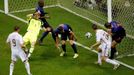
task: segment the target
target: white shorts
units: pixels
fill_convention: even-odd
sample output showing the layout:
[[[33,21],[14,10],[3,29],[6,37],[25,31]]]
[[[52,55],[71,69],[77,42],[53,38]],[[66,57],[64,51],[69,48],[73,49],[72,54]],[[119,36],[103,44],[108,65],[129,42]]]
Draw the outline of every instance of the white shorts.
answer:
[[[109,52],[111,49],[112,48],[105,44],[101,45],[99,47],[102,51],[101,50],[102,56],[109,56]]]
[[[27,58],[26,55],[24,51],[17,51],[19,52],[15,51],[17,52],[12,52],[11,58],[13,61],[17,61],[19,57],[21,59],[23,63],[25,61],[29,58]]]

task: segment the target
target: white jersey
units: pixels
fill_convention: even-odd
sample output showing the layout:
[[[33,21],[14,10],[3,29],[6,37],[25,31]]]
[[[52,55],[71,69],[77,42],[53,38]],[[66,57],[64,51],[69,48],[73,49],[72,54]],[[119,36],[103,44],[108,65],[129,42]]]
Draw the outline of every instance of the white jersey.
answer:
[[[13,51],[14,51],[17,50],[15,51],[22,50],[21,45],[23,44],[23,40],[21,35],[19,33],[15,32],[14,32],[10,34],[9,35],[7,39],[7,43],[10,43],[11,49]]]
[[[101,42],[101,44],[104,44],[111,45],[112,40],[110,35],[105,31],[101,29],[98,29],[96,33],[96,42]]]
[[[21,45],[23,44],[23,40],[21,35],[19,33],[15,32],[14,32],[10,34],[9,35],[7,39],[7,43],[10,43],[11,49],[12,54],[11,52],[11,58],[13,61],[17,61],[18,57],[19,58],[24,62],[26,59],[27,61],[27,59],[26,55],[22,49]]]
[[[111,35],[109,34],[105,31],[101,29],[98,29],[96,33],[96,42],[100,42],[101,43],[99,47],[102,51],[102,56],[108,56],[109,52],[110,50],[111,52],[111,41],[112,43]]]

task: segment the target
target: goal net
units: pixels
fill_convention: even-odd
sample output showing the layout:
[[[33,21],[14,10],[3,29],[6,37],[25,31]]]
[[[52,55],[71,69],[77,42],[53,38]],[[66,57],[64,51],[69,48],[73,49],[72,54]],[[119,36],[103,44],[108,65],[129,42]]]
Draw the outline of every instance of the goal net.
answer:
[[[38,0],[5,0],[5,3],[8,5],[4,7],[6,8],[5,11],[6,9],[8,13],[22,12],[25,11],[35,10],[35,8],[37,5]],[[49,6],[56,5],[57,1],[58,0],[44,0],[45,2],[45,7]]]
[[[106,22],[108,22],[108,17],[108,2],[106,1],[112,1],[111,4],[111,15],[110,15],[112,19],[112,20],[119,21],[124,27],[125,28],[128,35],[125,38],[118,46],[119,53],[119,57],[125,56],[132,55],[134,54],[134,29],[133,31],[134,25],[134,7],[134,0],[44,0],[45,2],[45,6],[53,6],[58,5],[59,7],[64,9],[76,15],[84,18],[92,22],[93,23],[97,23],[95,24],[102,26],[103,28],[103,24]],[[22,12],[24,11],[35,10],[36,5],[37,7],[37,1],[39,0],[5,0],[7,5],[5,11],[8,11],[8,13]]]

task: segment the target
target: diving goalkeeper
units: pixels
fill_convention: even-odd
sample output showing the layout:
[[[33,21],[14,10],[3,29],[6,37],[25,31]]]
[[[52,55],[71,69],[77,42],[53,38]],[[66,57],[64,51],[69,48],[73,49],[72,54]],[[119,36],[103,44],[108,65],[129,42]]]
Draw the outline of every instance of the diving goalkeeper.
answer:
[[[27,45],[29,42],[31,46],[29,50],[26,50],[27,53],[28,51],[28,57],[30,57],[33,52],[37,39],[38,36],[41,28],[42,23],[41,22],[39,18],[40,18],[40,13],[36,12],[35,13],[31,15],[27,15],[27,16],[29,19],[29,21],[27,31],[24,36],[23,39],[24,41],[24,45]]]

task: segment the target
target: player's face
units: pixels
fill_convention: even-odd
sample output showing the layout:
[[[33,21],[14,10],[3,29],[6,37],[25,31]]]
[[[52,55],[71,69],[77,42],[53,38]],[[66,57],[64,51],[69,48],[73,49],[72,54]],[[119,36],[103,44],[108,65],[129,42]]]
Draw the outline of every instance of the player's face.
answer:
[[[35,13],[34,16],[35,19],[39,19],[40,18],[40,14],[39,13]]]

